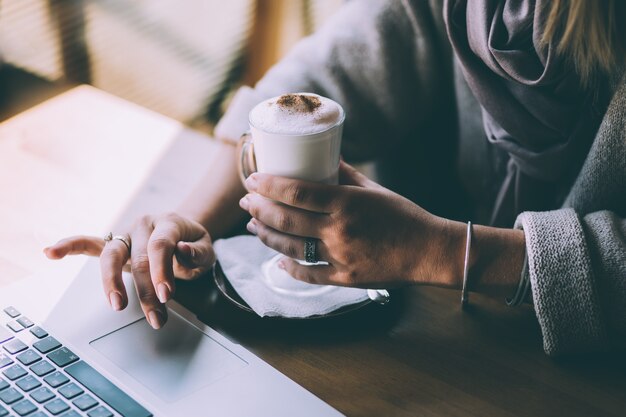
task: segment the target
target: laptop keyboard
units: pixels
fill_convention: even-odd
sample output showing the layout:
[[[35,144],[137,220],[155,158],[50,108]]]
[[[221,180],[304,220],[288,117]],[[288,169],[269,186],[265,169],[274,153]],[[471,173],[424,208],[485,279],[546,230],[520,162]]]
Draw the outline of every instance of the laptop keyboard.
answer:
[[[15,416],[43,417],[48,416],[71,417],[85,416],[92,417],[152,417],[151,413],[144,408],[48,333],[11,305],[0,312],[0,323],[6,322],[6,326],[0,324],[0,417]]]

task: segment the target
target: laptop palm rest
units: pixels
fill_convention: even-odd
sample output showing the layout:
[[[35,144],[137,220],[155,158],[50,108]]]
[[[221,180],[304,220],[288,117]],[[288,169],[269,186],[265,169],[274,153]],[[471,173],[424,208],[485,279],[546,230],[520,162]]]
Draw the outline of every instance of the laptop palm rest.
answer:
[[[170,310],[167,324],[160,330],[153,330],[144,318],[89,342],[92,347],[159,397],[168,402],[174,402],[235,372],[246,366],[247,362]]]

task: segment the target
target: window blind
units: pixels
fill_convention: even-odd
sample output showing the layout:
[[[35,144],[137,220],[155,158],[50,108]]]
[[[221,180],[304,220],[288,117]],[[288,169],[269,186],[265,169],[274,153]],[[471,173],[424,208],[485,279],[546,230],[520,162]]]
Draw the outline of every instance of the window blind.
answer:
[[[89,83],[106,91],[184,122],[192,122],[207,119],[214,121],[220,116],[222,102],[232,88],[242,82],[246,69],[259,63],[261,67],[248,82],[253,82],[300,37],[309,34],[321,25],[342,4],[342,0],[52,0],[0,0],[0,54],[6,62],[51,81],[66,80],[75,83]],[[247,49],[254,48],[254,20],[268,13],[256,13],[261,7],[274,10],[282,20],[261,27],[277,32],[272,45],[267,45],[267,37],[261,34],[262,53],[269,53],[270,62]],[[271,53],[273,47],[281,52]]]
[[[149,0],[0,0],[0,51],[5,61],[50,80],[66,79],[76,82],[88,82],[99,88],[182,121],[188,121],[203,113],[224,87],[230,74],[241,61],[253,19],[254,4],[252,0],[207,1]]]

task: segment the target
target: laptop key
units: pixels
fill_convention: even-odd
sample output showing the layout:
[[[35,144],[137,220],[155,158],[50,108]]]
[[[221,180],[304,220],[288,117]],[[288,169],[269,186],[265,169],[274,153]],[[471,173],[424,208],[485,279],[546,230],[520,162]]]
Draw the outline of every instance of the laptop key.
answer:
[[[21,313],[16,309],[12,306],[6,307],[3,311],[12,318],[18,317]]]
[[[109,410],[102,406],[100,406],[87,413],[88,417],[111,417],[114,415]]]
[[[66,372],[121,415],[131,417],[152,417],[151,413],[125,393],[89,365],[83,361],[79,361],[65,368]]]
[[[48,336],[34,343],[33,345],[40,353],[45,354],[61,346],[61,343],[54,338],[50,336]]]
[[[31,333],[39,339],[40,339],[44,338],[48,336],[48,334],[44,329],[39,326],[35,326],[30,329],[30,331]]]
[[[15,364],[7,368],[2,372],[5,376],[7,378],[12,381],[13,381],[27,374],[27,371],[19,365]]]
[[[22,326],[18,323],[16,321],[12,321],[7,323],[7,327],[9,327],[13,332],[17,332],[16,333],[21,331],[24,330],[23,326]]]
[[[69,383],[71,384],[66,385],[61,388],[57,391],[67,399],[71,399],[79,395],[84,393],[84,390],[80,388],[77,384],[73,383]]]
[[[34,414],[32,414],[28,417],[49,417],[49,415],[41,411],[39,411]]]
[[[4,349],[11,354],[15,354],[27,349],[28,347],[27,345],[23,343],[20,339],[13,339],[3,345]]]
[[[44,408],[54,415],[57,415],[69,409],[70,408],[66,403],[61,400],[57,398],[57,399],[51,401],[44,405]]]
[[[29,318],[28,318],[24,316],[23,316],[15,320],[24,328],[29,328],[35,325],[34,324]]]
[[[98,404],[98,401],[94,399],[91,395],[87,394],[85,394],[72,401],[74,405],[82,411],[88,410]]]
[[[65,413],[58,417],[81,417],[81,415],[76,412],[77,411],[71,410],[66,413]]]
[[[51,390],[46,387],[40,387],[30,393],[31,398],[32,398],[39,403],[43,403],[55,397],[55,395]]]
[[[16,357],[23,365],[28,366],[40,360],[41,360],[41,356],[36,353],[31,349],[29,349],[25,351],[16,356]]]
[[[54,370],[56,369],[48,362],[44,360],[30,367],[30,370],[36,374],[37,376],[41,377],[48,374]]]
[[[1,378],[0,379],[0,391],[1,391],[9,387],[11,385],[8,382]]]
[[[12,333],[7,330],[4,326],[0,326],[0,343],[3,343],[13,338],[14,337]]]
[[[51,387],[56,388],[68,382],[69,380],[65,375],[58,371],[55,371],[49,375],[44,378],[44,381],[51,386]]]
[[[12,409],[20,416],[25,416],[37,410],[37,406],[30,401],[30,400],[25,399],[21,401],[20,401],[12,406]]]
[[[4,417],[4,416],[8,415],[9,411],[1,405],[0,406],[0,417]]]
[[[41,386],[42,385],[40,381],[32,375],[28,375],[23,378],[17,381],[16,384],[19,388],[26,392],[30,391]]]
[[[9,405],[23,398],[23,395],[14,388],[10,388],[0,392],[0,400],[2,400],[5,404]]]
[[[14,362],[11,358],[3,353],[0,353],[0,368],[2,368],[11,364]]]
[[[34,324],[29,318],[25,316],[22,316],[16,319],[17,324],[18,323],[24,328],[26,329],[34,326]]]
[[[47,355],[47,358],[53,362],[59,367],[63,367],[79,360],[79,357],[67,348],[63,347]]]

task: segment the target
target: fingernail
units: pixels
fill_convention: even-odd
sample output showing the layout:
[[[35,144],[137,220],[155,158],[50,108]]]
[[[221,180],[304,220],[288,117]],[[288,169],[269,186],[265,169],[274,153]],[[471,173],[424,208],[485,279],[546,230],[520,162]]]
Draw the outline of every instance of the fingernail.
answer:
[[[115,311],[119,311],[123,309],[123,302],[122,297],[120,293],[116,291],[112,291],[109,295],[109,300],[112,307]]]
[[[249,208],[249,202],[248,197],[246,194],[239,202],[239,204],[241,208],[247,211]]]
[[[179,249],[182,254],[191,256],[191,248],[188,243],[183,242],[179,242]]]
[[[159,311],[155,310],[151,310],[148,314],[147,318],[149,323],[154,329],[158,329],[162,327],[163,323],[163,320],[162,315]]]
[[[258,179],[256,174],[252,174],[245,180],[245,184],[246,188],[250,191],[256,191],[258,184]]]
[[[284,260],[279,260],[281,261],[278,261],[277,265],[279,269],[281,269],[285,270],[286,266]]]
[[[180,250],[181,250],[183,255],[193,258],[196,254],[194,249],[190,244],[185,242],[181,242],[180,246]]]
[[[160,283],[157,287],[157,295],[160,302],[164,304],[169,300],[171,293],[169,287],[164,283]]]
[[[256,235],[257,233],[257,227],[256,223],[253,219],[248,222],[246,227],[249,232]]]

